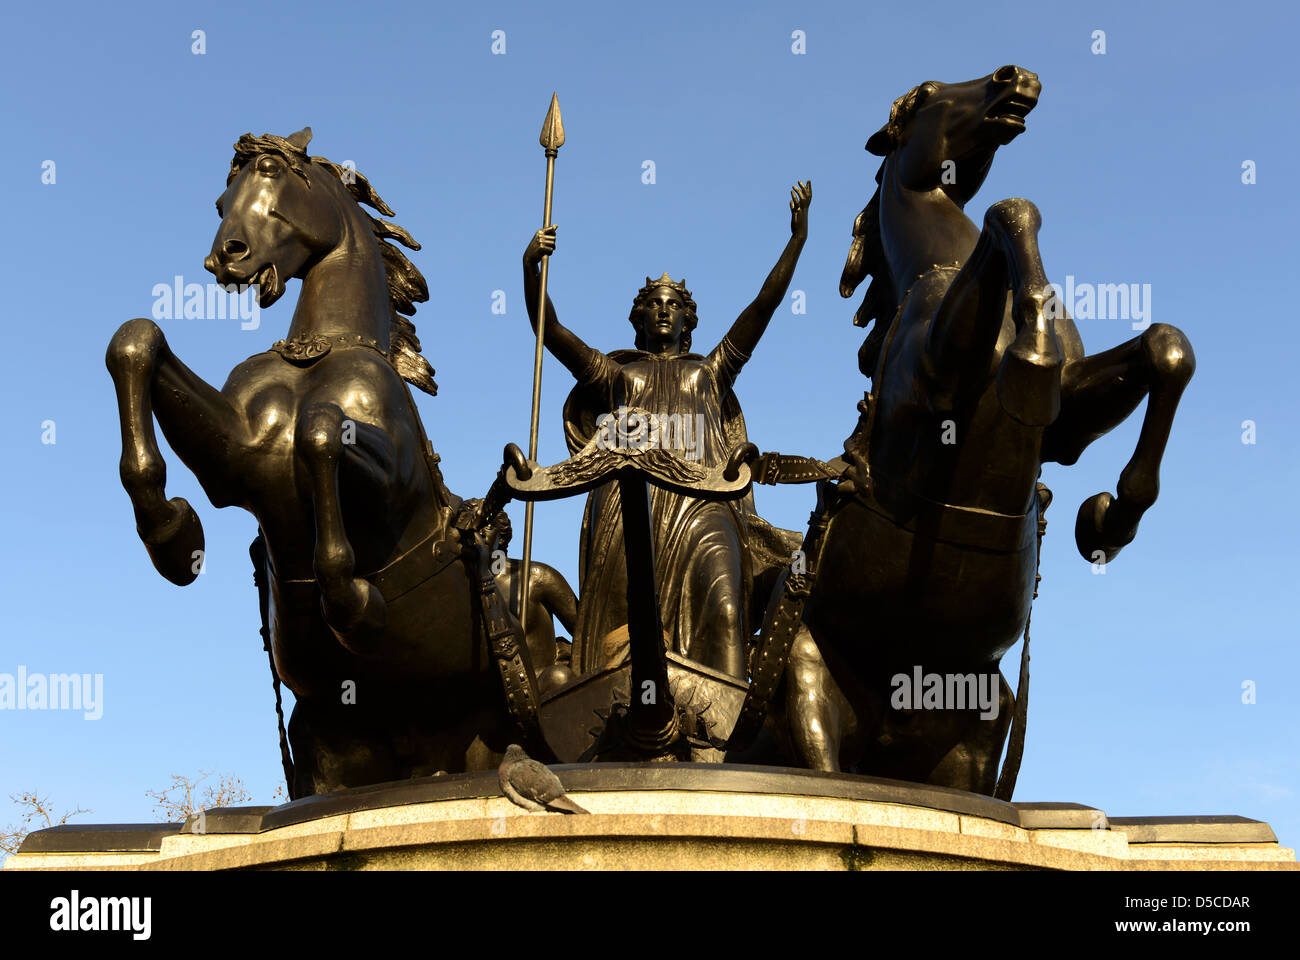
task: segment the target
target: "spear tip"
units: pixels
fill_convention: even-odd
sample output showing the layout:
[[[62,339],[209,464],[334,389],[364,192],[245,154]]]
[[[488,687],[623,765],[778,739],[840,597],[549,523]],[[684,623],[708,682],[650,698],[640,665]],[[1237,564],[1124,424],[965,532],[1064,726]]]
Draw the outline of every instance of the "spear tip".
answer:
[[[540,144],[547,150],[557,150],[565,143],[565,135],[557,95],[554,91],[552,98],[542,129],[540,137]]]

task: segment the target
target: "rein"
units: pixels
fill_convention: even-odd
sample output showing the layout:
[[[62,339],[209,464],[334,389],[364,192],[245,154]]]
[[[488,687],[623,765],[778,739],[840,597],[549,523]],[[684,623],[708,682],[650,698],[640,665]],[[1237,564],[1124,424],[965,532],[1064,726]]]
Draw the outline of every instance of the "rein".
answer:
[[[269,663],[275,696],[275,706],[278,722],[279,744],[288,797],[292,800],[297,799],[294,792],[294,764],[288,742],[282,705],[281,680],[275,665],[268,622],[269,604],[269,587],[267,579],[268,557],[264,535],[259,528],[259,533],[250,546],[249,550],[254,569],[254,582],[259,594],[259,606],[261,622],[260,632]]]
[[[1032,615],[1032,600],[1038,598],[1038,586],[1041,581],[1040,569],[1042,540],[1046,530],[1047,522],[1045,514],[1052,498],[1051,490],[1040,482],[1036,486],[1036,498],[1038,509],[1034,588],[1024,630],[1020,670],[1015,697],[1013,720],[1008,739],[1007,751],[994,793],[994,798],[1010,802],[1013,794],[1022,758],[1026,732],[1029,683],[1030,641],[1030,623]]]

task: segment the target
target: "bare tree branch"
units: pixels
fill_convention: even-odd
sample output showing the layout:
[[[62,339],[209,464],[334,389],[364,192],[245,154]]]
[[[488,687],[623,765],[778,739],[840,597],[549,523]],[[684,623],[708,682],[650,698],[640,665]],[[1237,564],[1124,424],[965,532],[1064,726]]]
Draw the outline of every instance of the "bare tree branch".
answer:
[[[146,796],[156,801],[154,812],[172,822],[181,822],[203,810],[231,805],[253,799],[240,778],[227,774],[222,774],[214,784],[209,784],[199,793],[199,785],[214,774],[210,771],[200,771],[197,777],[188,777],[172,774],[170,786],[162,790],[146,792]]]
[[[70,818],[92,811],[81,808],[65,812],[56,818],[48,798],[40,797],[34,789],[33,791],[10,795],[11,801],[18,805],[22,815],[19,825],[11,825],[0,832],[0,852],[7,854],[16,854],[26,836],[33,831],[65,824]]]

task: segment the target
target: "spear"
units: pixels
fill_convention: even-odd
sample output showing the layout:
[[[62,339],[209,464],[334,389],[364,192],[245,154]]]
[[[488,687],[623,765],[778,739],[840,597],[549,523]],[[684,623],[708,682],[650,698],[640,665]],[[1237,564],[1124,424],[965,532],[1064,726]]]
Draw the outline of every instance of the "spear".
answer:
[[[536,333],[528,459],[536,461],[538,453],[539,418],[547,296],[549,255],[543,255],[540,266],[539,315]],[[565,138],[557,95],[554,91],[539,139],[545,151],[546,163],[546,174],[543,230],[551,226],[552,204],[555,160]],[[519,618],[522,632],[526,638],[531,561],[534,501],[526,503]]]

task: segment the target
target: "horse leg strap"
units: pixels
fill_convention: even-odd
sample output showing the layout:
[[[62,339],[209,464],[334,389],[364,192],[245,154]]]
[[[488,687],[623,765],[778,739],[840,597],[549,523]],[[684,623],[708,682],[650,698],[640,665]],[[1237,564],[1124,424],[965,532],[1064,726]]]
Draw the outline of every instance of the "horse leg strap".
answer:
[[[530,679],[523,657],[523,650],[516,626],[512,622],[493,575],[489,572],[480,575],[479,590],[484,627],[490,652],[498,668],[510,713],[523,735],[526,747],[531,755],[542,762],[555,762],[554,755],[547,744],[541,731],[539,706],[534,686]]]
[[[779,602],[773,615],[764,626],[751,670],[752,678],[735,725],[727,743],[728,749],[741,749],[751,744],[763,725],[770,703],[783,679],[790,651],[801,624],[805,605],[815,583],[817,566],[829,521],[825,506],[820,502],[811,519],[801,547],[806,569],[803,573],[792,572],[787,575]]]

